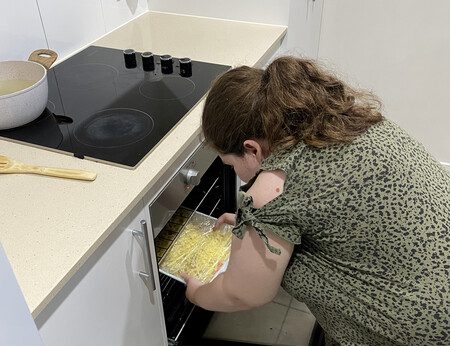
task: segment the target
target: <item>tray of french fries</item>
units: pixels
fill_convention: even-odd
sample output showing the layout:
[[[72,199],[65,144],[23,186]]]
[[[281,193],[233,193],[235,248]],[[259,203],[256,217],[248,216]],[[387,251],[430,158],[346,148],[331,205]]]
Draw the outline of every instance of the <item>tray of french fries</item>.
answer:
[[[155,240],[155,244],[156,248],[160,272],[184,283],[180,275],[184,273],[199,280],[204,283],[208,283],[214,279],[217,275],[225,270],[228,263],[230,253],[232,233],[231,232],[232,226],[228,225],[221,226],[220,229],[213,230],[216,219],[207,215],[197,212],[193,212],[187,209],[180,208],[164,228]]]

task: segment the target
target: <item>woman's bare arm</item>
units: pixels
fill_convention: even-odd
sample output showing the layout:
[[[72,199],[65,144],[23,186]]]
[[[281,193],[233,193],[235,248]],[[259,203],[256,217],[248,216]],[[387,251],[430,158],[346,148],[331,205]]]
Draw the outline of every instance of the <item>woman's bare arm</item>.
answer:
[[[270,232],[266,234],[271,245],[282,250],[280,255],[274,254],[270,252],[253,227],[249,227],[242,240],[233,236],[229,264],[227,270],[210,283],[202,286],[195,279],[188,279],[187,297],[196,304],[206,309],[216,311],[232,311],[243,310],[262,305],[272,301],[278,291],[283,276],[293,250],[293,245]],[[259,208],[282,192],[285,175],[281,172],[262,172],[248,193],[252,195],[255,207]]]

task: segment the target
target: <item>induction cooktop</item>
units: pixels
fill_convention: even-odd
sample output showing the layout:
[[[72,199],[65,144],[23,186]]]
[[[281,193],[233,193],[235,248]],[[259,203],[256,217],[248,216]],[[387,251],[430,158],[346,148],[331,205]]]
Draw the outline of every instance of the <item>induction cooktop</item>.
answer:
[[[150,52],[136,52],[131,49],[123,50],[94,46],[90,46],[52,68],[48,72],[49,95],[47,107],[37,119],[21,127],[0,131],[0,136],[9,139],[72,154],[77,157],[109,163],[129,168],[135,168],[158,143],[204,96],[215,78],[220,74],[228,70],[230,66],[194,61],[188,58],[174,58],[169,55],[157,55]]]

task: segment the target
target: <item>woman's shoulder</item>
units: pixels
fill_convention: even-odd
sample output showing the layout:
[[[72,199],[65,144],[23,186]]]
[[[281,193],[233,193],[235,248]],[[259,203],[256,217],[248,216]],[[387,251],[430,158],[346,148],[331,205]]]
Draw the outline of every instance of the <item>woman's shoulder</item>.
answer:
[[[284,182],[286,178],[285,173],[281,170],[273,170],[269,171],[261,171],[258,175],[250,188],[248,189],[247,194],[251,196],[253,200],[253,208],[260,208],[278,196],[283,193],[284,187]]]
[[[271,171],[280,170],[288,173],[292,167],[295,163],[300,161],[303,152],[308,149],[307,145],[301,141],[292,147],[287,149],[282,149],[278,150],[271,154],[262,162],[261,169],[263,171]]]

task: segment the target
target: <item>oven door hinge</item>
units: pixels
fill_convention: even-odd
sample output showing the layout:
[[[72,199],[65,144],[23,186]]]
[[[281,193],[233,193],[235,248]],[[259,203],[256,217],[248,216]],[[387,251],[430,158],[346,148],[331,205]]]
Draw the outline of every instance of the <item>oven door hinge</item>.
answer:
[[[168,338],[168,346],[177,346],[181,345],[180,341],[178,341],[172,338]]]

